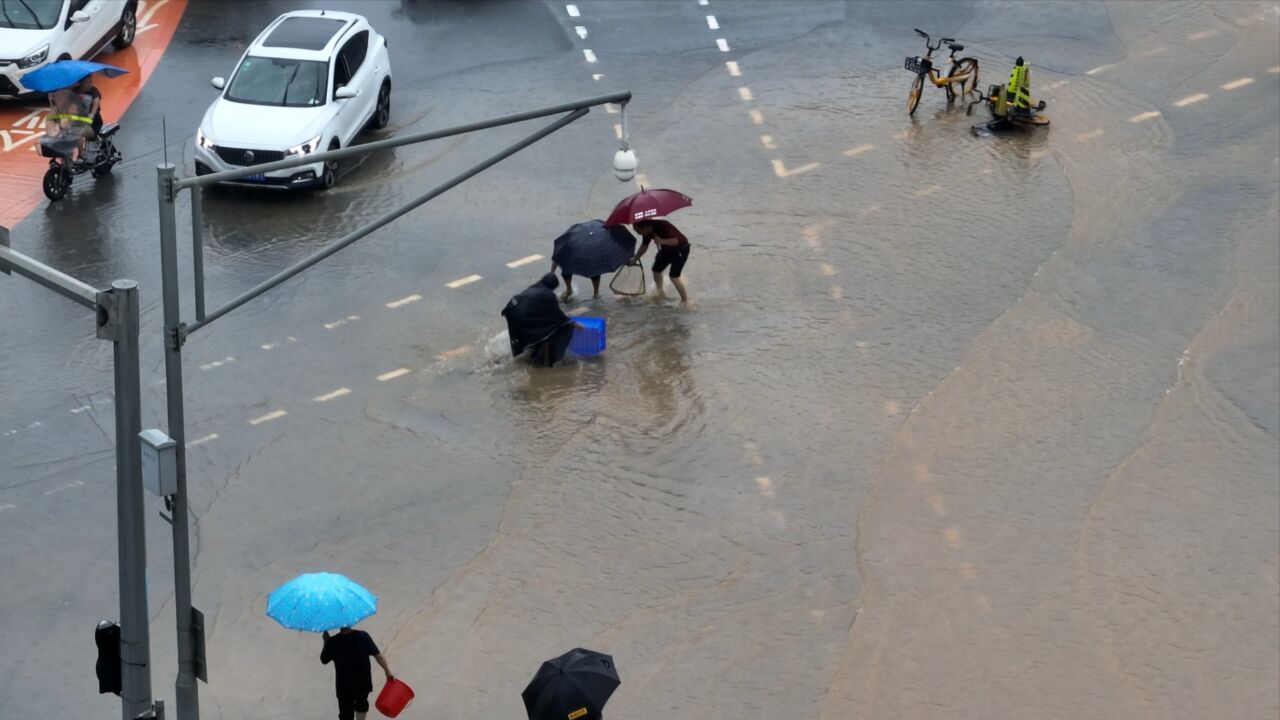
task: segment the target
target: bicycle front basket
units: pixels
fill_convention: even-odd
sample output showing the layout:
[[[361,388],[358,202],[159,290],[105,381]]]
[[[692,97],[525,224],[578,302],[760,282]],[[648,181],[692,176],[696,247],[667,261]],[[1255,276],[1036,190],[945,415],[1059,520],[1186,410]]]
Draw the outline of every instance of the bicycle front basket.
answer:
[[[906,70],[916,74],[924,73],[929,71],[931,66],[930,61],[919,57],[906,57],[904,65]]]

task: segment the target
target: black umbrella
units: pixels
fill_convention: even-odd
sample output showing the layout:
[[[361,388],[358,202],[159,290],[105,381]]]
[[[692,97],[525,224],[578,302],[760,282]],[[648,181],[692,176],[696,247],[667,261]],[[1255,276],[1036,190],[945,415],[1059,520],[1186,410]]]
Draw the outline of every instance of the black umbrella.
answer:
[[[577,648],[557,658],[544,662],[522,694],[530,720],[599,720],[604,706],[620,682],[611,656],[581,648]]]
[[[622,225],[606,225],[600,220],[590,220],[572,226],[554,241],[552,260],[567,274],[585,277],[594,277],[613,272],[627,263],[635,253],[636,237]]]

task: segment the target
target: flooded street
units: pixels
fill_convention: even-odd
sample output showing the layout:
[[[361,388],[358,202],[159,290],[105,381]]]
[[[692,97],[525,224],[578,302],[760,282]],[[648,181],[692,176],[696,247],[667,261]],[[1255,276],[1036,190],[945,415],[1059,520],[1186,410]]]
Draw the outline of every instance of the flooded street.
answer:
[[[1264,718],[1280,714],[1280,13],[1277,2],[1069,3],[751,1],[318,2],[363,13],[388,38],[396,82],[391,126],[365,140],[429,130],[630,88],[629,130],[642,175],[620,184],[609,168],[620,115],[600,109],[192,336],[184,351],[195,600],[207,619],[209,683],[199,687],[204,719],[332,717],[332,670],[318,663],[319,638],[283,629],[263,614],[267,592],[298,573],[330,569],[359,580],[379,597],[378,613],[363,623],[419,698],[403,718],[524,718],[520,693],[541,661],[579,645],[612,654],[623,681],[606,712],[609,720],[805,719]],[[91,636],[96,621],[117,616],[111,346],[92,337],[85,312],[20,278],[0,277],[0,366],[0,626],[11,641],[0,657],[0,717],[108,717],[119,700],[96,694]],[[164,156],[191,175],[193,131],[213,94],[206,77],[230,71],[246,44],[276,15],[305,5],[274,0],[237,14],[191,0],[163,60],[120,122],[125,161],[111,180],[87,181],[59,205],[41,204],[12,229],[12,246],[97,285],[132,276],[143,289],[143,427],[165,426],[155,166]],[[686,274],[693,303],[590,295],[582,277],[568,311],[609,318],[608,351],[541,370],[504,353],[502,305],[548,269],[552,239],[574,222],[605,215],[637,186],[678,188],[695,202],[670,218],[693,242]],[[535,130],[532,123],[378,153],[348,167],[333,191],[282,195],[221,188],[203,194],[209,303],[224,301]],[[930,86],[910,117],[903,57],[923,52],[914,28],[955,36],[981,64],[980,87],[1004,82],[1019,53],[1032,64],[1032,96],[1045,99],[1052,126],[1010,136],[976,137],[969,126],[986,121]],[[172,699],[175,661],[171,532],[147,495],[153,693]],[[186,317],[190,308],[189,200],[178,205]]]

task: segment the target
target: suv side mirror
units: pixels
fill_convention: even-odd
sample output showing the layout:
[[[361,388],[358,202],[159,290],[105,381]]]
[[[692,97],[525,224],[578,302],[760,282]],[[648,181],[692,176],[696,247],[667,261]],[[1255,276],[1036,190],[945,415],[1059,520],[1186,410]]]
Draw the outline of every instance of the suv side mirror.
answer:
[[[70,23],[82,23],[90,20],[91,16],[83,11],[75,11],[69,18]]]
[[[211,84],[214,88],[219,90],[223,90],[225,86],[225,79],[220,76],[216,76],[211,79]]]
[[[334,97],[337,99],[349,99],[357,97],[360,91],[357,89],[344,85],[336,90]]]

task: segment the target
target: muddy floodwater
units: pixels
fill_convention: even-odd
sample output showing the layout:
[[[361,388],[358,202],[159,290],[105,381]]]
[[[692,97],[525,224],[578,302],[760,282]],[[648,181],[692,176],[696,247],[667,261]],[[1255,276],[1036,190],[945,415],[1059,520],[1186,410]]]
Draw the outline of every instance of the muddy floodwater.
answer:
[[[623,681],[605,713],[610,720],[891,720],[1258,719],[1280,714],[1280,7],[1275,2],[1159,3],[685,2],[503,3],[369,3],[370,20],[398,28],[391,52],[414,82],[399,82],[390,133],[420,131],[615,89],[633,90],[629,130],[643,176],[624,185],[607,168],[619,115],[600,110],[201,332],[186,348],[189,460],[195,528],[195,603],[208,617],[209,684],[201,686],[203,718],[299,718],[331,715],[332,678],[316,637],[284,630],[263,615],[266,592],[299,572],[327,569],[356,577],[380,597],[379,613],[363,623],[419,697],[407,717],[524,718],[519,694],[541,661],[579,645],[613,654]],[[606,353],[541,370],[503,353],[501,306],[547,269],[546,259],[512,267],[578,220],[602,216],[637,185],[678,188],[696,201],[670,218],[693,242],[685,273],[693,302],[589,295],[582,278],[569,311],[609,318]],[[204,201],[210,293],[226,298],[519,138],[533,127],[397,150],[351,167],[334,192],[286,200],[235,190],[208,191]],[[0,717],[29,715],[45,701],[26,684],[76,660],[58,718],[115,709],[92,694],[80,631],[114,612],[112,518],[102,519],[101,538],[50,539],[60,561],[6,549],[4,575],[24,574],[66,604],[36,606],[7,590],[1,608],[14,644],[0,659]],[[49,211],[19,225],[39,251],[103,278],[132,270],[144,284],[146,421],[162,422],[152,156],[106,202],[102,222],[116,229],[143,213],[140,238],[86,252],[54,232],[80,222]],[[1006,80],[1015,56],[1025,55],[1052,125],[1030,132],[979,138],[969,128],[989,118],[927,85],[915,116],[907,116],[905,56],[923,52],[913,27],[955,35],[982,64],[981,88]],[[110,390],[109,348],[90,352],[33,324],[19,340],[59,342],[73,362],[48,366],[10,344],[0,356],[33,368],[33,381],[0,380],[0,406],[15,427],[68,411],[36,398]],[[0,442],[23,465],[0,505],[43,507],[40,492],[97,472],[83,497],[110,502],[110,457],[90,426],[67,426],[89,450],[46,473],[57,446],[25,431]],[[153,677],[157,696],[172,697],[174,653],[168,525],[149,520]],[[231,47],[241,31],[197,4],[170,52],[180,69]],[[93,511],[69,491],[62,506],[0,516],[6,547],[31,543]],[[0,284],[4,317],[26,297]]]

